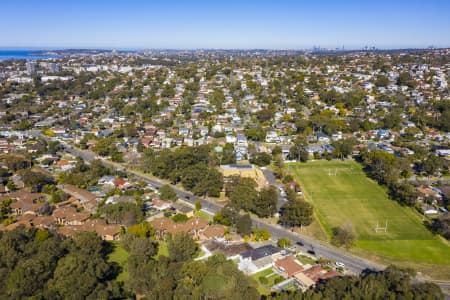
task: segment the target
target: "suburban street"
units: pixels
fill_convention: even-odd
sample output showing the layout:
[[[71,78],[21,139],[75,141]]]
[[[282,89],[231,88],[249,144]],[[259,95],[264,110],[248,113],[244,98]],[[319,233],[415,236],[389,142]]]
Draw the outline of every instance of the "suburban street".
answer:
[[[280,225],[272,224],[252,216],[254,226],[268,230],[274,240],[284,237],[290,239],[298,250],[305,252],[314,253],[316,257],[321,257],[344,263],[347,269],[353,273],[358,274],[367,269],[379,270],[384,267],[356,256],[345,253],[341,250],[313,239],[307,236],[293,232],[285,228]],[[194,205],[197,200],[201,201],[203,210],[212,215],[221,209],[222,206],[211,200],[196,196],[176,186],[172,185],[179,198]],[[150,177],[132,170],[128,169],[117,163],[102,159],[103,164],[108,167],[121,170],[136,178],[153,186],[159,188],[167,183]],[[79,157],[88,162],[96,159],[96,154],[89,151],[81,150],[77,148],[73,147],[62,141],[65,151],[75,156]],[[268,170],[264,170],[264,174],[268,177],[269,184],[274,184],[275,180],[272,172]],[[37,131],[31,131],[30,134],[47,139],[51,139]],[[279,198],[279,207],[283,204],[280,196]]]
[[[329,259],[344,263],[347,270],[355,274],[359,274],[364,270],[368,269],[376,271],[384,269],[384,266],[348,253],[329,244],[324,243],[305,235],[294,232],[277,224],[273,224],[252,216],[253,226],[265,229],[269,231],[273,240],[277,240],[282,237],[290,239],[295,247],[300,251],[306,253],[314,253],[315,257]],[[196,200],[200,200],[202,205],[202,210],[211,215],[213,215],[223,207],[212,200],[196,196],[191,193],[186,191],[175,185],[171,185],[178,197],[191,204],[195,205]],[[168,183],[163,181],[129,169],[118,163],[115,163],[105,159],[101,159],[102,163],[107,167],[125,172],[130,176],[140,180],[157,188],[158,188]],[[73,147],[63,141],[58,140],[60,142],[64,145],[64,151],[75,156],[79,157],[88,162],[97,159],[97,155],[95,153]],[[450,295],[450,284],[446,281],[432,281],[441,287],[447,297]],[[270,184],[273,184],[278,187],[275,181],[275,177],[270,170],[263,170]],[[30,135],[43,138],[47,140],[57,140],[44,135],[38,131],[27,131]],[[283,203],[282,197],[279,196],[278,204],[279,208]],[[423,281],[421,278],[416,280]]]

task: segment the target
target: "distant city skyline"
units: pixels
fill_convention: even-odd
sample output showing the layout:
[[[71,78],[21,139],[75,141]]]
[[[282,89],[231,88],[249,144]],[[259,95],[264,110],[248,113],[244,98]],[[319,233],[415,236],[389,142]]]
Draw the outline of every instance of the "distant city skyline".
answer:
[[[154,1],[92,1],[82,0],[70,2],[49,0],[37,1],[14,0],[2,2],[0,6],[3,12],[0,25],[3,29],[0,38],[0,49],[57,49],[62,48],[157,49],[307,49],[312,47],[358,49],[368,46],[381,49],[402,48],[450,47],[450,1],[439,0],[431,1],[355,1],[293,1],[284,0],[276,1]]]

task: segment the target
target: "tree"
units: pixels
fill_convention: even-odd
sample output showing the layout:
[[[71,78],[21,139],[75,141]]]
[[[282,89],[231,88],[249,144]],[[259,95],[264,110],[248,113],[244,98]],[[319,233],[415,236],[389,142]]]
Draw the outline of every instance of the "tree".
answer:
[[[393,266],[388,266],[385,270],[377,272],[375,271],[364,271],[358,276],[340,276],[319,282],[312,288],[305,291],[298,290],[293,292],[284,292],[268,296],[267,299],[274,300],[301,299],[305,300],[310,299],[403,299],[407,298],[416,299],[444,299],[444,296],[438,285],[431,283],[414,283],[412,270],[403,269]]]
[[[100,209],[100,213],[104,214],[105,218],[109,223],[122,224],[126,226],[134,225],[143,222],[143,212],[142,207],[136,204],[132,203],[119,202],[119,203],[105,205]]]
[[[150,239],[146,236],[139,235],[133,234],[128,234],[123,237],[121,243],[122,247],[128,252],[130,256],[135,256],[140,257],[141,261],[145,261],[150,259],[157,254],[158,250],[158,244]]]
[[[282,153],[282,149],[281,147],[277,145],[278,146],[276,146],[273,148],[271,154],[272,152],[272,156],[274,156],[274,157],[278,155],[281,155]]]
[[[19,172],[20,175],[22,179],[26,186],[31,187],[33,191],[41,191],[42,187],[47,184],[51,184],[53,183],[53,179],[49,176],[48,176],[43,173],[35,171],[33,171],[30,169],[24,169]]]
[[[308,158],[309,158],[309,154],[304,148],[304,146],[296,144],[295,144],[290,148],[289,152],[289,156],[292,160],[293,159],[303,162],[307,162]]]
[[[377,87],[385,87],[389,85],[389,81],[388,77],[383,75],[378,75],[376,79],[375,84]]]
[[[208,168],[206,164],[196,164],[190,166],[186,169],[182,171],[181,181],[184,188],[188,190],[193,190],[200,182],[204,178],[208,171]]]
[[[240,217],[237,209],[227,204],[227,205],[223,207],[220,211],[216,213],[213,219],[213,222],[217,224],[221,224],[227,226],[235,226],[237,223]]]
[[[99,237],[94,233],[80,233],[74,238],[75,245],[70,253],[58,261],[53,277],[49,282],[49,291],[52,296],[58,298],[84,299],[88,298],[93,299],[108,295],[108,288],[106,284],[116,271],[113,266],[107,263],[107,257],[103,243]]]
[[[336,228],[334,230],[333,239],[332,241],[335,245],[340,246],[345,246],[345,248],[349,249],[353,244],[356,238],[356,233],[353,224],[349,221],[348,220],[342,227]]]
[[[250,163],[255,164],[259,166],[265,166],[270,164],[272,159],[272,157],[270,154],[263,152],[259,152],[251,156]]]
[[[272,186],[268,188],[262,189],[258,194],[258,195],[254,200],[252,211],[260,217],[269,217],[276,213],[277,209],[278,193],[276,187]]]
[[[237,186],[235,186],[230,194],[230,204],[239,209],[242,209],[246,211],[250,211],[253,209],[258,197],[258,193],[255,189],[256,183],[253,179],[247,178],[241,178]]]
[[[416,86],[416,82],[413,79],[409,72],[404,72],[400,73],[398,78],[397,79],[397,85],[404,86],[402,85],[406,86],[411,87],[411,88]]]
[[[253,228],[253,239],[256,241],[266,241],[270,239],[270,234],[267,230],[258,228]]]
[[[262,109],[257,112],[257,117],[260,122],[266,122],[271,120],[273,116],[273,111],[272,111],[268,109]]]
[[[168,200],[175,201],[179,198],[178,197],[173,188],[169,185],[163,185],[159,190],[159,197],[163,200],[170,201]]]
[[[389,188],[389,196],[393,199],[404,205],[413,206],[416,204],[418,197],[419,196],[417,191],[414,186],[407,182],[404,182],[400,183],[392,184]]]
[[[144,221],[142,223],[130,226],[127,229],[127,234],[130,235],[149,238],[154,235],[154,230],[149,223]]]
[[[71,238],[65,239],[60,236],[45,230],[19,228],[12,231],[6,232],[0,236],[0,271],[2,275],[0,279],[0,299],[28,299],[32,298],[47,299],[91,299],[120,298],[125,296],[114,280],[118,273],[115,263],[109,263],[106,258],[109,252],[108,244],[104,242],[94,233],[80,233]]]
[[[206,173],[206,176],[203,174],[200,180],[196,186],[192,190],[195,195],[206,196],[219,197],[223,187],[223,175],[217,169],[209,168]]]
[[[200,211],[202,207],[201,201],[198,199],[195,201],[195,207],[196,211]]]
[[[220,164],[235,164],[236,162],[236,155],[234,145],[231,143],[226,143],[223,148],[222,153],[222,157],[220,161]]]
[[[183,214],[177,214],[173,216],[172,219],[175,223],[183,223],[187,221],[188,221],[189,217],[188,219],[187,215]]]
[[[281,238],[277,241],[277,245],[281,248],[285,248],[290,246],[291,245],[291,241],[289,239],[285,238]]]
[[[182,262],[187,261],[193,258],[198,249],[198,245],[191,237],[188,233],[183,232],[181,233],[177,233],[174,235],[169,237],[168,240],[167,245],[170,259],[176,262]]]
[[[441,169],[443,164],[442,163],[441,159],[437,156],[433,154],[429,154],[429,155],[425,161],[423,161],[422,165],[422,169],[426,172],[431,176],[436,175],[439,170]]]
[[[353,147],[353,146],[357,144],[357,143],[356,139],[352,138],[348,138],[350,139],[343,139],[335,141],[332,142],[332,146],[334,147],[333,153],[335,157],[342,158],[346,158],[352,153]]]
[[[450,240],[450,215],[448,214],[444,214],[433,220],[431,227],[432,231],[441,235],[448,240]]]
[[[266,136],[266,132],[264,130],[261,126],[257,126],[259,127],[250,128],[246,130],[245,131],[245,135],[250,139],[254,141],[262,141],[264,140]]]
[[[8,198],[9,199],[6,199],[1,202],[0,203],[0,223],[2,222],[9,217],[9,215],[11,212],[10,204],[12,203],[12,200]]]
[[[237,231],[237,233],[241,235],[242,236],[251,234],[252,230],[252,221],[249,214],[245,214],[239,218],[236,225]]]
[[[15,172],[19,170],[28,168],[32,166],[32,162],[28,159],[20,155],[8,155],[4,157],[3,161],[9,170]]]
[[[279,223],[283,225],[292,227],[297,226],[305,226],[309,225],[312,221],[313,208],[311,204],[305,201],[301,200],[289,200],[281,209]]]

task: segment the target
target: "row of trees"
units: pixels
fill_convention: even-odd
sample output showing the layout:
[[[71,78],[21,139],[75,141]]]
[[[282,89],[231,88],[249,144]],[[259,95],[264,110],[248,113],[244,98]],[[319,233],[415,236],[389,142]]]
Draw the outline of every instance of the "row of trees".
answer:
[[[259,191],[256,190],[257,184],[254,179],[237,176],[231,176],[226,186],[226,195],[229,197],[231,205],[238,210],[250,211],[261,217],[271,217],[277,210],[277,206],[278,192],[274,186],[270,186]]]
[[[405,181],[399,181],[400,177],[407,178],[411,172],[410,162],[405,158],[399,157],[383,151],[374,151],[368,152],[361,152],[361,161],[365,167],[365,170],[371,178],[375,179],[378,183],[388,186],[390,197],[402,204],[410,206],[414,206],[418,196],[415,188],[409,183]]]
[[[124,282],[116,280],[122,270],[118,264],[109,260],[108,256],[117,246],[103,241],[94,233],[80,233],[71,238],[65,238],[44,230],[18,228],[9,232],[0,233],[0,298],[5,299],[127,299],[136,297],[143,299],[286,299],[443,299],[443,295],[439,287],[431,283],[412,283],[413,271],[391,266],[380,272],[365,271],[359,276],[342,276],[319,282],[315,287],[304,291],[273,293],[268,296],[261,296],[258,291],[256,282],[239,271],[235,264],[221,255],[214,255],[204,261],[194,261],[193,257],[198,252],[198,244],[188,235],[182,232],[167,239],[168,256],[158,255],[158,244],[150,238],[151,230],[133,230],[131,226],[120,244],[128,254],[126,265],[129,279]],[[290,244],[288,240],[280,240],[280,245]]]
[[[390,266],[383,271],[375,272],[367,270],[359,276],[342,276],[319,282],[314,288],[304,291],[286,292],[274,294],[265,298],[269,300],[298,300],[321,299],[444,299],[444,295],[438,286],[432,283],[412,283],[413,275],[413,271],[408,269],[402,269],[394,266]]]
[[[75,185],[81,188],[87,188],[97,184],[99,178],[106,175],[111,175],[111,170],[103,166],[100,160],[95,160],[89,163],[91,164],[86,164],[82,159],[78,158],[74,168],[59,174],[58,181],[62,183]]]
[[[353,148],[357,143],[356,138],[349,138],[333,141],[331,144],[334,149],[330,152],[325,152],[322,156],[318,153],[314,153],[314,159],[322,159],[320,158],[330,159],[334,158],[343,159],[347,158],[348,156],[352,154]],[[303,162],[307,162],[309,158],[309,153],[305,149],[307,143],[305,139],[301,138],[297,138],[294,142],[294,145],[290,148],[289,153],[289,158],[292,159]]]
[[[105,243],[94,233],[82,233],[71,239],[65,239],[58,235],[42,230],[20,228],[2,234],[0,240],[0,299],[23,299],[27,298],[44,299],[99,299],[120,298],[125,295],[120,284],[114,280],[119,270],[118,265],[107,261],[107,256],[111,249],[110,244]]]

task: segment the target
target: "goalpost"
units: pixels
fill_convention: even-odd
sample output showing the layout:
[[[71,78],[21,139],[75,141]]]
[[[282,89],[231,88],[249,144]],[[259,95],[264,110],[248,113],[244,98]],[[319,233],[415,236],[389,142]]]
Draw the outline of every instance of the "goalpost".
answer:
[[[388,227],[388,221],[386,218],[385,225],[386,226],[382,227],[379,225],[379,221],[377,221],[377,226],[376,224],[375,231],[376,233],[381,232],[385,232],[386,234]]]
[[[337,168],[333,169],[335,170],[331,169],[328,169],[328,176],[337,176]]]

